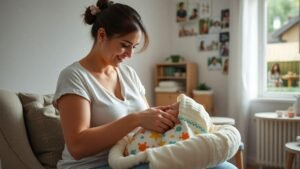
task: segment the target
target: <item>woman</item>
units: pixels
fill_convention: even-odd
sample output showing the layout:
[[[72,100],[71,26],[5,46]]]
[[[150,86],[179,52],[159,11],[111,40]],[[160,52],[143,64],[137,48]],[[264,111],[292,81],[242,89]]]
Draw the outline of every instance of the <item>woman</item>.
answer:
[[[280,67],[278,63],[276,63],[272,65],[271,69],[268,73],[268,87],[281,87],[282,85],[282,81],[281,76]]]
[[[60,73],[54,98],[54,105],[60,110],[61,123],[64,135],[66,145],[62,155],[62,159],[57,164],[58,169],[96,168],[101,169],[109,169],[107,158],[109,149],[119,140],[133,130],[140,127],[162,133],[171,128],[178,122],[176,113],[173,114],[162,111],[167,107],[157,107],[149,108],[145,96],[145,90],[136,73],[131,67],[120,64],[125,58],[130,58],[134,50],[143,36],[144,42],[142,50],[147,47],[148,41],[148,36],[146,31],[137,12],[129,6],[121,4],[114,4],[107,0],[98,0],[97,5],[88,7],[85,12],[84,17],[85,23],[92,25],[91,34],[94,40],[93,46],[90,52],[79,61],[77,61],[67,67]],[[149,168],[147,163],[136,168]]]

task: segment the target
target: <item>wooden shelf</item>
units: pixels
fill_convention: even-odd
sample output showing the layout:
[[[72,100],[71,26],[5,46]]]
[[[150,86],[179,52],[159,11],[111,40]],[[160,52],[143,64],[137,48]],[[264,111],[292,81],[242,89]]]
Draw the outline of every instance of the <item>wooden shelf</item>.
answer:
[[[156,65],[155,70],[156,70],[155,75],[155,87],[159,86],[160,81],[173,81],[177,82],[181,84],[183,88],[184,89],[180,90],[188,96],[192,97],[192,93],[193,89],[195,89],[198,82],[197,81],[198,77],[197,66],[195,63],[185,62],[181,62],[177,63],[161,63]],[[155,100],[156,106],[163,105],[167,105],[176,102],[177,96],[181,93],[179,92],[163,92],[159,91],[161,92],[155,92]]]
[[[171,79],[172,81],[172,79],[176,80],[180,80],[180,79],[184,80],[187,78],[185,77],[181,77],[167,76],[160,76],[156,78],[161,79]]]

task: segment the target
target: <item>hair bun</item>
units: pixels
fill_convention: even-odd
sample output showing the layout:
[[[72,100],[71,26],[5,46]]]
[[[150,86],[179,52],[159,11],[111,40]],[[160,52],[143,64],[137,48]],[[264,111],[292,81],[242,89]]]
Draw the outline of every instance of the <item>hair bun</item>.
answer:
[[[97,5],[98,6],[100,10],[104,10],[108,8],[110,6],[114,4],[114,2],[109,0],[98,0]]]
[[[84,17],[84,22],[89,25],[91,25],[95,22],[96,18],[96,15],[93,15],[91,10],[90,7],[87,7],[84,14],[83,13]]]

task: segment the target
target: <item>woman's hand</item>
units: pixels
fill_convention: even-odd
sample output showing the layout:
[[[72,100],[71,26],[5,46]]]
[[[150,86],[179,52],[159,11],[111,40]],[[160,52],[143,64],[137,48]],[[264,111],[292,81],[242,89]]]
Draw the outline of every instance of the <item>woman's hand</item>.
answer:
[[[179,102],[177,102],[171,105],[163,106],[155,107],[170,114],[176,117],[176,119],[179,113]]]
[[[166,106],[162,107],[156,107],[147,109],[144,111],[138,114],[137,113],[138,117],[139,125],[144,128],[147,129],[152,130],[157,132],[162,133],[174,127],[177,122],[178,124],[178,119],[173,115],[164,111],[162,111],[168,107]]]
[[[166,112],[168,112],[177,117],[179,113],[179,102],[177,102],[175,103],[171,105],[170,104],[170,109]]]

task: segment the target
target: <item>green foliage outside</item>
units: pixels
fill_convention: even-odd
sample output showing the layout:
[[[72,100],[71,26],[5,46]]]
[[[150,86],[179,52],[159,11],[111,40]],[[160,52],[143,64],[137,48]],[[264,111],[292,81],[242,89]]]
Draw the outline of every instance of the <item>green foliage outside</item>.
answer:
[[[268,33],[270,33],[274,31],[273,26],[273,21],[275,17],[279,17],[282,25],[288,20],[288,18],[299,16],[299,0],[268,0],[268,10],[267,14],[268,24]]]

